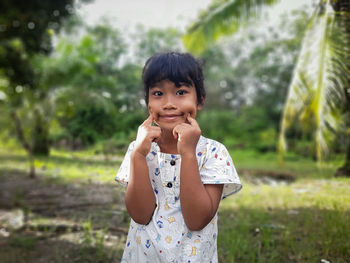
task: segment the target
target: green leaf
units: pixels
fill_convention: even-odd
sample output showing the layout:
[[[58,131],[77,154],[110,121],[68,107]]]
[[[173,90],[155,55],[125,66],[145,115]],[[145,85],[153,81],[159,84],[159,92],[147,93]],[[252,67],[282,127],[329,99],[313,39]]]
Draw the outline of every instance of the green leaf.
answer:
[[[321,2],[316,9],[309,24],[302,46],[289,91],[281,124],[281,131],[278,150],[279,148],[280,156],[287,148],[285,137],[286,130],[298,119],[304,127],[313,128],[316,147],[317,160],[321,163],[323,155],[328,152],[328,145],[334,134],[343,124],[342,111],[346,105],[346,97],[345,93],[350,81],[350,30],[350,17],[349,13],[343,12],[333,12],[330,3]]]
[[[208,9],[201,13],[199,19],[189,27],[186,33],[183,37],[183,41],[186,48],[190,51],[197,54],[201,53],[222,36],[234,34],[236,32],[242,27],[248,25],[251,19],[259,17],[263,7],[273,5],[279,1],[277,0],[226,0],[224,1],[215,1],[210,5]]]

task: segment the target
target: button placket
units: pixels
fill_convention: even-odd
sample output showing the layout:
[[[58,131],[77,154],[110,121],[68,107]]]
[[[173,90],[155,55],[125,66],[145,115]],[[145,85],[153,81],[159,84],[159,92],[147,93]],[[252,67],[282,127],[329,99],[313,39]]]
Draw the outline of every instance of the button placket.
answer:
[[[162,177],[163,184],[163,188],[165,193],[168,198],[168,204],[175,204],[178,199],[179,192],[178,173],[178,164],[180,163],[177,163],[179,160],[174,160],[176,158],[173,156],[166,155],[164,159],[164,169],[165,175],[163,179]],[[173,159],[176,163],[173,165],[172,164]]]

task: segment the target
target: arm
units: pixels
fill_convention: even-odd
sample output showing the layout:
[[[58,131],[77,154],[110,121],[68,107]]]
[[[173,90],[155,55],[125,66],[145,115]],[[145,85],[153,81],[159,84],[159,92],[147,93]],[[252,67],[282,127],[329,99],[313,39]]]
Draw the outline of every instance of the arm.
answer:
[[[139,128],[134,150],[130,158],[130,176],[125,196],[125,202],[128,212],[133,220],[137,223],[142,224],[146,224],[151,220],[155,207],[156,199],[149,177],[148,167],[146,161],[146,156],[149,151],[153,140],[160,137],[160,128],[151,126],[152,119],[150,116]]]
[[[155,197],[152,186],[150,181],[148,172],[148,168],[145,157],[140,154],[134,151],[131,156],[130,165],[130,176],[125,196],[125,203],[129,214],[134,221],[140,224],[147,224],[150,220],[153,214],[155,207]]]
[[[186,224],[189,229],[195,231],[203,229],[212,219],[216,214],[220,201],[223,188],[222,184],[215,185],[213,184],[203,185],[199,173],[198,166],[195,154],[182,156],[180,182],[180,197],[183,216]]]
[[[223,185],[203,185],[200,177],[197,160],[195,155],[196,147],[201,131],[197,123],[194,118],[188,116],[187,118],[189,122],[181,124],[175,127],[173,131],[175,138],[178,138],[178,151],[181,155],[180,190],[181,207],[184,219],[187,226],[190,230],[200,230],[206,226],[212,219],[216,213],[220,202],[223,188]]]

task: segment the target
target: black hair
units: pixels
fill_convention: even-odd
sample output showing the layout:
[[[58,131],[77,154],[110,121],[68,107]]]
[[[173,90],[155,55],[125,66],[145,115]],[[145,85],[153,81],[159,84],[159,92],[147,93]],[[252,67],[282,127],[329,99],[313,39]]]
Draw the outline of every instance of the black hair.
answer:
[[[142,79],[144,86],[144,90],[146,103],[148,106],[149,96],[149,89],[154,85],[163,80],[168,80],[173,82],[177,88],[183,85],[193,85],[196,90],[198,104],[203,104],[206,94],[203,81],[204,79],[202,69],[202,62],[198,59],[194,58],[191,54],[187,53],[171,52],[167,52],[165,53],[156,53],[147,60],[143,69],[142,75]]]

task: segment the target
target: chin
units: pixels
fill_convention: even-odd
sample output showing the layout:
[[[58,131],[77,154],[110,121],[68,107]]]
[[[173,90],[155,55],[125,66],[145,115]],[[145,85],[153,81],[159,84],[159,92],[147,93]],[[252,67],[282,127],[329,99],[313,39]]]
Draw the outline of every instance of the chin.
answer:
[[[186,122],[184,121],[175,121],[177,122],[173,121],[175,122],[157,122],[157,123],[161,129],[172,131],[176,126],[181,124]]]

